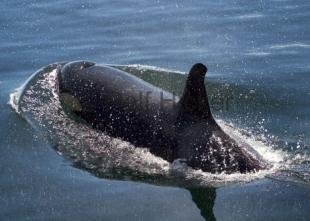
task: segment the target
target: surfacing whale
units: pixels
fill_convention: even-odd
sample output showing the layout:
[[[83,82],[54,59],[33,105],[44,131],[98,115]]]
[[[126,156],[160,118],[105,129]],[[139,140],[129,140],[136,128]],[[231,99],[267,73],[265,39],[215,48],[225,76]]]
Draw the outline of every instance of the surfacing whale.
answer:
[[[79,116],[95,129],[103,131],[114,137],[120,138],[133,144],[138,147],[149,147],[150,152],[170,162],[180,159],[192,168],[214,173],[254,172],[265,168],[266,164],[260,159],[256,157],[257,154],[249,151],[243,146],[239,144],[223,131],[212,116],[204,83],[207,67],[200,63],[194,64],[188,75],[183,94],[180,98],[124,71],[86,61],[76,61],[60,66],[58,72],[58,89],[62,104]]]

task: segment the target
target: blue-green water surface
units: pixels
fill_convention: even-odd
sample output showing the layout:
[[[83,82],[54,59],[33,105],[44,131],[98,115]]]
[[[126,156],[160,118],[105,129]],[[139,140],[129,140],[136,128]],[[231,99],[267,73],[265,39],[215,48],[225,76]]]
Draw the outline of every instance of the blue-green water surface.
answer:
[[[0,10],[0,198],[0,220],[193,220],[310,220],[310,66],[310,2],[306,0],[294,0],[248,1],[240,0],[200,1],[196,0],[180,1],[143,0],[139,1],[101,0],[84,1],[2,0]],[[116,64],[123,68],[130,68],[132,64],[140,64],[147,73],[141,77],[173,90],[182,88],[177,81],[164,82],[163,74],[168,76],[172,72],[165,69],[187,72],[193,63],[200,62],[208,64],[207,86],[209,83],[211,96],[229,98],[228,105],[217,107],[215,100],[211,106],[218,119],[232,124],[237,128],[263,143],[268,150],[263,156],[278,160],[282,166],[268,175],[254,179],[225,183],[213,186],[185,186],[176,182],[156,181],[157,177],[145,179],[140,177],[112,176],[106,176],[73,164],[71,159],[56,151],[54,146],[42,133],[13,110],[9,104],[10,94],[40,67],[59,61],[82,60],[94,61],[103,64]]]

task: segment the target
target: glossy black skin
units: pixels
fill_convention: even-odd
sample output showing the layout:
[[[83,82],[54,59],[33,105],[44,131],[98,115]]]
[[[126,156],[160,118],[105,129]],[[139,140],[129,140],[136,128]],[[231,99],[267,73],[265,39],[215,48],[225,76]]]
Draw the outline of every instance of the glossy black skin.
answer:
[[[90,62],[80,61],[66,64],[59,72],[59,95],[71,96],[74,100],[78,100],[79,106],[74,112],[96,129],[104,131],[110,135],[130,142],[137,146],[149,148],[152,153],[170,162],[181,157],[191,167],[212,173],[225,171],[226,173],[239,172],[244,173],[258,170],[264,168],[263,164],[242,150],[233,139],[223,132],[214,119],[209,106],[204,80],[207,69],[202,63],[195,64],[190,70],[184,91],[181,99],[130,74],[107,66],[99,66]],[[215,161],[205,160],[205,156],[212,150],[219,150],[223,147],[215,143],[209,143],[213,133],[221,138],[224,145],[231,148],[235,156],[232,160],[228,154],[218,151],[219,155],[213,154]],[[230,165],[224,167],[217,166],[225,162]]]

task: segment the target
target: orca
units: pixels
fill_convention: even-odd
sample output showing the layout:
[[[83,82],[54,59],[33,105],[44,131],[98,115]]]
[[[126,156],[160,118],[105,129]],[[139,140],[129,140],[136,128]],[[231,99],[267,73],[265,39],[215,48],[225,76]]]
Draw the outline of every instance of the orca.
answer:
[[[253,172],[266,168],[266,164],[253,153],[249,152],[246,147],[238,143],[223,131],[214,118],[209,105],[207,93],[204,82],[208,67],[201,63],[194,64],[189,72],[183,94],[179,97],[128,73],[109,66],[100,65],[87,61],[77,61],[67,63],[59,68],[57,79],[59,96],[63,105],[82,119],[94,129],[103,131],[111,136],[120,138],[133,144],[137,147],[148,147],[150,152],[170,162],[178,159],[195,169],[200,169],[205,172],[218,173],[224,172],[228,174],[238,172],[242,173]]]

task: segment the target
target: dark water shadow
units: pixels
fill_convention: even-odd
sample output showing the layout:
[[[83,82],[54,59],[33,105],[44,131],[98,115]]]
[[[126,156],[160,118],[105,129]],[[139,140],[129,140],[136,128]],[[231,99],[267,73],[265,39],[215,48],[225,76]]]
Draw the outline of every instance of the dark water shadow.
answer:
[[[201,216],[207,221],[216,221],[216,219],[213,210],[215,200],[216,196],[216,189],[211,187],[207,188],[198,188],[193,187],[195,188],[187,188],[187,189],[191,194],[193,202],[194,202],[199,209],[200,211]]]
[[[121,171],[114,170],[109,173],[101,173],[96,170],[87,169],[82,165],[76,163],[72,165],[72,166],[89,172],[97,177],[105,179],[116,180],[124,180],[128,181],[148,183],[148,184],[164,186],[169,186],[187,189],[190,193],[193,201],[196,205],[200,211],[201,216],[207,221],[215,221],[216,219],[214,214],[213,209],[215,203],[216,195],[216,187],[197,187],[199,186],[188,187],[188,183],[183,183],[182,179],[178,180],[177,179],[171,180],[165,178],[167,177],[159,175],[157,176],[152,175],[140,174],[139,173],[133,174],[133,171],[124,169],[120,170]],[[125,171],[127,171],[126,176],[125,175]],[[128,177],[125,180],[124,177]]]

